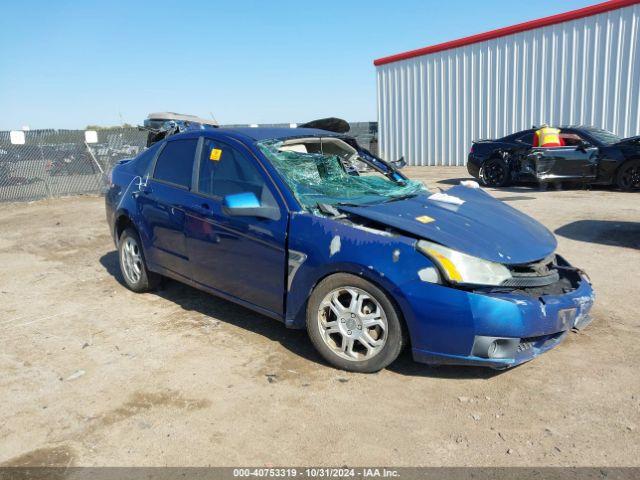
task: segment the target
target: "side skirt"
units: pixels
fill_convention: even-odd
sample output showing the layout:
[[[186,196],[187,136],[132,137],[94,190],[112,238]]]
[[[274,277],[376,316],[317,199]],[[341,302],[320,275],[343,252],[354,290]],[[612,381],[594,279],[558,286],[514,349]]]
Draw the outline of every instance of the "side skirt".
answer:
[[[225,300],[230,301],[258,313],[284,323],[284,317],[281,315],[253,304],[245,301],[239,298],[201,284],[168,269],[161,267],[156,264],[148,263],[147,266],[150,270],[154,272],[190,286],[197,289]]]

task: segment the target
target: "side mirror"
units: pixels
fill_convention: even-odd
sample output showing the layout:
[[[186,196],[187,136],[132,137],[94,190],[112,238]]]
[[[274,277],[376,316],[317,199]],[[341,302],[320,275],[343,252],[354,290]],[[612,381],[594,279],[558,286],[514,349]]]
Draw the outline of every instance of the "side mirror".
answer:
[[[405,158],[404,160],[404,156],[403,156],[398,159],[394,161],[390,162],[397,170],[404,168],[407,164]]]
[[[226,195],[223,200],[223,212],[231,216],[248,216],[278,220],[280,219],[280,212],[279,208],[271,206],[262,206],[256,195],[252,192],[241,193]]]
[[[592,146],[591,143],[587,142],[588,141],[581,140],[578,145],[578,149],[579,148],[584,150]]]

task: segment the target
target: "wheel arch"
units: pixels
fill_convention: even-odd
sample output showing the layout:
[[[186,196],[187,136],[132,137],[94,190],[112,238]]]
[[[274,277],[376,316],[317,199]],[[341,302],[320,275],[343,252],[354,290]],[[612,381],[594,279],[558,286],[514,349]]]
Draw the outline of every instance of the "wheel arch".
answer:
[[[122,233],[126,228],[133,228],[139,234],[138,230],[129,213],[127,210],[119,210],[114,216],[115,219],[113,228],[114,230],[114,235],[116,246],[119,244],[119,240]]]
[[[625,158],[618,163],[615,168],[614,173],[614,180],[620,170],[631,162],[638,161],[640,161],[640,154],[639,152],[638,156],[630,157]]]
[[[504,166],[506,177],[504,184],[498,186],[505,186],[512,182],[514,175],[513,168],[513,164],[510,153],[501,149],[497,149],[483,161],[479,170],[479,174],[478,176],[482,183],[487,186],[492,186],[487,183],[484,177],[484,174],[487,164],[493,161],[502,162]]]
[[[313,292],[322,281],[332,276],[340,274],[350,274],[361,278],[371,283],[379,289],[385,294],[396,310],[399,320],[404,330],[403,334],[406,344],[410,346],[410,332],[407,320],[410,311],[410,307],[404,298],[399,287],[389,280],[385,275],[373,268],[353,263],[341,263],[330,266],[333,268],[326,269],[319,273],[309,285],[308,289],[306,289],[305,298],[295,312],[289,312],[289,304],[287,308],[286,323],[289,328],[305,328],[306,322],[306,314],[310,297]]]

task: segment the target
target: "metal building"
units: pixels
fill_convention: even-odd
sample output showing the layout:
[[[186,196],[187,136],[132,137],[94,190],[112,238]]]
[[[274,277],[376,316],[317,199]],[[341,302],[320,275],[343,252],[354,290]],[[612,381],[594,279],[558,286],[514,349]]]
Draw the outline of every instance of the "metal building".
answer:
[[[640,0],[614,0],[588,7],[376,60],[378,112],[380,151],[384,159],[393,160],[403,156],[410,165],[464,165],[472,139],[495,138],[544,122],[552,125],[587,124],[599,126],[625,137],[640,134]]]

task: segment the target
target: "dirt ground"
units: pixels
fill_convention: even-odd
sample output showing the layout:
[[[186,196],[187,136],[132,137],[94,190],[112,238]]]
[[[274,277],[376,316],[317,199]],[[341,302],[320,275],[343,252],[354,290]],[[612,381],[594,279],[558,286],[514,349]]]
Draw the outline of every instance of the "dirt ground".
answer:
[[[640,196],[601,189],[549,191],[520,187],[491,193],[536,218],[557,234],[560,252],[591,275],[597,295],[593,324],[581,333],[572,333],[564,344],[527,364],[501,373],[477,368],[433,367],[413,363],[408,353],[386,370],[374,375],[350,374],[328,367],[314,351],[304,332],[287,330],[283,325],[235,305],[171,281],[158,293],[134,294],[121,284],[116,255],[105,221],[103,200],[97,196],[0,205],[0,465],[145,466],[325,465],[464,466],[540,466],[545,465],[640,466],[640,276]],[[468,175],[463,168],[407,168],[411,175],[425,180],[430,187],[446,189]]]

